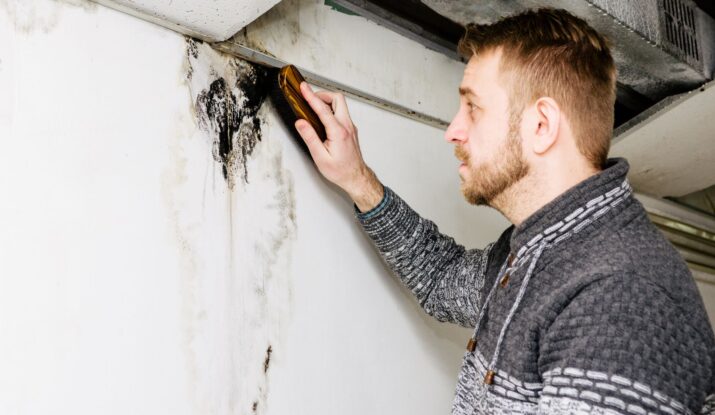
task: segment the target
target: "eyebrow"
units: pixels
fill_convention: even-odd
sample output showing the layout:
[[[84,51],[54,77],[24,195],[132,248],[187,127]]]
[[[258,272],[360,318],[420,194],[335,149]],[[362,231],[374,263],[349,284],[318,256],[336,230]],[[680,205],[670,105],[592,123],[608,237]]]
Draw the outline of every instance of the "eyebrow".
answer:
[[[461,87],[460,85],[459,90],[460,95],[472,95],[475,97],[479,98],[479,95],[474,92],[471,88],[467,87]]]

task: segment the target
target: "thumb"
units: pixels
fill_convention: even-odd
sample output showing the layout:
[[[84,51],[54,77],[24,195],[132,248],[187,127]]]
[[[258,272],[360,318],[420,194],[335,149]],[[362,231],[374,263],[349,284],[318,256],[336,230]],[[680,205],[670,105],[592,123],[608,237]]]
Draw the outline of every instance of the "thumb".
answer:
[[[328,157],[328,153],[322,141],[311,125],[305,119],[300,119],[295,122],[295,126],[299,134],[307,146],[312,158],[317,162]]]

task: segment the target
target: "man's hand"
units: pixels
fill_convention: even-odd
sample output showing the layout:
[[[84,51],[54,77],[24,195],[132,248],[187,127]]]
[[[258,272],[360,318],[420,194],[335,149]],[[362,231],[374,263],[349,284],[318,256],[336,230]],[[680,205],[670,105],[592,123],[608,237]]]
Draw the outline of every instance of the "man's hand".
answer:
[[[306,120],[300,119],[294,125],[305,142],[318,169],[324,177],[344,190],[354,201],[360,211],[365,212],[375,207],[383,199],[384,189],[372,170],[366,165],[362,157],[358,141],[357,130],[350,117],[345,99],[342,94],[323,91],[314,93],[306,82],[301,83],[301,93],[320,119],[326,130],[327,140],[322,142],[313,128]]]

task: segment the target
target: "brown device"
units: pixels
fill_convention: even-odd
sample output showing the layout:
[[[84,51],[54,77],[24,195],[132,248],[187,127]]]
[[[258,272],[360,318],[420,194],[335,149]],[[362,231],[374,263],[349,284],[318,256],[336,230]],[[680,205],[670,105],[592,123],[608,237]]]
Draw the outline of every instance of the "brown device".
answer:
[[[316,113],[312,109],[302,95],[300,89],[300,83],[306,81],[294,65],[288,65],[281,68],[278,75],[278,84],[281,91],[291,109],[297,118],[302,118],[309,122],[318,135],[321,141],[325,141],[327,137],[324,127]]]

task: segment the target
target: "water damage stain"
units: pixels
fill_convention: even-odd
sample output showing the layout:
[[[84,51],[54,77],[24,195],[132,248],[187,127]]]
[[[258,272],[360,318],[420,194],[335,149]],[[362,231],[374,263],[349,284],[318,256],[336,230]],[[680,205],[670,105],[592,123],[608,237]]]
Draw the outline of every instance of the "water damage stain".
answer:
[[[212,402],[230,412],[265,414],[269,405],[269,379],[277,368],[275,358],[285,336],[284,329],[291,316],[292,294],[290,271],[292,248],[296,233],[295,197],[293,179],[283,160],[286,129],[276,125],[278,118],[269,96],[275,79],[269,71],[213,49],[210,44],[186,38],[185,62],[178,72],[188,87],[189,106],[194,123],[192,137],[200,140],[193,149],[201,149],[202,153],[190,152],[197,166],[204,169],[204,201],[226,215],[227,232],[215,235],[216,229],[193,225],[204,221],[203,216],[185,227],[185,233],[202,232],[195,239],[207,238],[217,243],[206,244],[196,243],[204,262],[195,279],[187,288],[197,299],[186,307],[194,312],[186,323],[196,335],[190,335],[187,349],[195,372],[194,394],[198,403]],[[226,244],[226,256],[217,257],[210,253],[223,240]],[[184,188],[187,200],[194,200],[196,188]],[[206,350],[216,351],[221,359],[210,358]],[[221,389],[216,391],[216,376],[220,379]],[[216,412],[202,406],[200,413]],[[226,192],[225,182],[231,191]],[[204,316],[199,319],[199,309]]]
[[[53,31],[60,23],[62,14],[72,8],[80,8],[87,12],[95,12],[97,9],[97,4],[88,0],[58,0],[46,2],[47,1],[11,0],[0,0],[0,12],[5,12],[9,18],[10,22],[18,32],[28,35],[33,34],[36,32],[49,33]]]
[[[236,178],[248,183],[248,170],[246,164],[256,145],[262,138],[260,110],[271,90],[275,77],[275,73],[263,67],[238,59],[231,59],[228,67],[232,77],[218,77],[212,81],[208,87],[199,93],[194,104],[199,126],[209,134],[213,142],[212,150],[214,159],[222,165],[222,174],[232,189]],[[195,59],[198,55],[195,43],[189,42],[186,53]],[[193,76],[193,72],[189,71],[187,77]]]

